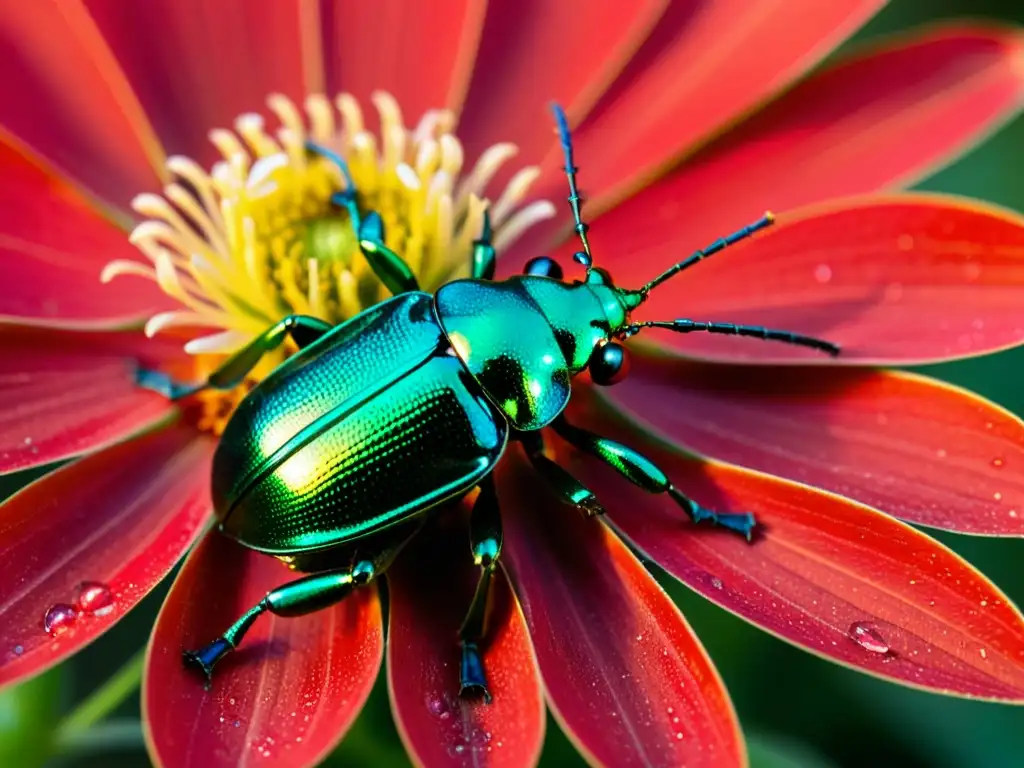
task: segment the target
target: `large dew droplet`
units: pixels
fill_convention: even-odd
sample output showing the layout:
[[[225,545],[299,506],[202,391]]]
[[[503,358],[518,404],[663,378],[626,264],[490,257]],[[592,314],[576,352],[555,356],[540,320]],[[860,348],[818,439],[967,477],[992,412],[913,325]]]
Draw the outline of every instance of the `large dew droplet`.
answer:
[[[61,602],[50,607],[45,613],[43,623],[45,631],[51,635],[56,636],[62,633],[71,627],[77,618],[77,614],[73,606]]]
[[[856,622],[850,625],[848,632],[849,636],[862,648],[872,653],[881,654],[887,654],[890,650],[890,646],[878,632],[865,622]]]
[[[113,597],[111,590],[107,585],[97,582],[83,582],[80,586],[77,601],[78,606],[81,611],[103,615],[112,609]]]

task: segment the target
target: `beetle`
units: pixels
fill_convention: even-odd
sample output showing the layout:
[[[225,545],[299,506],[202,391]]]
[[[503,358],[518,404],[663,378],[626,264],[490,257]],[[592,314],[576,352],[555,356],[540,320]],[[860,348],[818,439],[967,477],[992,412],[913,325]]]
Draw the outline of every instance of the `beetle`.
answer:
[[[421,291],[409,266],[386,245],[380,215],[359,210],[358,192],[343,158],[313,143],[307,147],[338,165],[347,185],[331,201],[348,213],[363,255],[394,296],[335,326],[309,316],[286,316],[229,358],[203,382],[189,387],[154,371],[140,371],[139,383],[178,400],[207,387],[231,390],[263,357],[290,338],[299,349],[248,392],[228,421],[212,462],[212,495],[218,530],[246,547],[281,559],[307,575],[273,590],[203,649],[184,652],[185,664],[203,672],[208,686],[216,663],[236,647],[261,613],[298,617],[334,604],[380,575],[432,511],[479,488],[470,516],[470,546],[480,579],[460,631],[460,695],[490,698],[479,646],[485,635],[489,586],[502,550],[501,516],[491,474],[510,441],[518,443],[555,493],[590,516],[604,512],[594,495],[546,454],[541,429],[549,427],[577,448],[596,457],[646,491],[668,495],[692,521],[716,524],[750,538],[757,522],[751,514],[718,514],[684,495],[651,461],[624,445],[570,424],[564,416],[574,377],[586,371],[596,385],[613,385],[628,372],[625,340],[646,328],[731,334],[802,345],[836,356],[839,346],[800,334],[752,326],[690,320],[631,322],[630,316],[660,284],[705,258],[771,225],[771,214],[694,253],[638,289],[617,288],[608,272],[594,266],[577,186],[571,138],[564,111],[553,107],[564,160],[574,227],[582,247],[573,257],[585,268],[585,279],[568,282],[556,261],[542,256],[527,263],[525,274],[496,281],[491,225],[486,213],[480,237],[471,245],[471,277],[446,283],[433,295]]]

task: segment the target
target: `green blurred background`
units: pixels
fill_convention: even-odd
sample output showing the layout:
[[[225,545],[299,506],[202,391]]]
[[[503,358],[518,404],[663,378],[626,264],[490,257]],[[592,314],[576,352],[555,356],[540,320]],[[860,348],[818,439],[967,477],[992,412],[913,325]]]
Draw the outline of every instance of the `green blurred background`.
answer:
[[[1024,765],[1024,708],[957,700],[901,688],[822,661],[760,632],[658,574],[705,644],[726,681],[751,744],[754,768],[801,766],[934,766],[996,768]],[[111,632],[65,665],[0,696],[0,766],[26,766],[45,756],[55,724],[119,668],[128,655],[143,645],[166,589],[161,587]],[[924,189],[976,196],[1024,211],[1024,119],[1018,120],[962,160],[920,186]],[[1024,24],[1024,0],[895,0],[854,39],[861,40],[942,18],[955,17],[989,18]],[[68,744],[64,755],[50,755],[46,764],[76,766],[149,766],[138,728],[138,696],[132,695],[115,711],[113,721],[96,731],[97,743]],[[929,374],[972,389],[1019,414],[1024,414],[1024,349],[982,359],[921,369]],[[385,690],[379,684],[361,717],[328,766],[409,766],[390,719]],[[1024,542],[937,535],[991,577],[1019,605],[1024,604]],[[542,766],[584,765],[551,721]],[[14,485],[0,485],[0,495],[7,495]]]

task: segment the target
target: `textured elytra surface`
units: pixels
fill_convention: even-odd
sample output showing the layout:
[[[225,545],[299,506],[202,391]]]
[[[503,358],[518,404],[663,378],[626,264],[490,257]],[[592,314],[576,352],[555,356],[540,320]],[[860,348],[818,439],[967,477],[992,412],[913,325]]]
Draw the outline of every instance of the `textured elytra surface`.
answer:
[[[468,489],[496,463],[507,439],[507,424],[457,358],[441,351],[443,338],[426,294],[409,294],[373,308],[298,355],[261,384],[228,425],[215,468],[215,479],[231,490],[218,496],[224,531],[254,549],[279,553],[331,546],[379,530]],[[232,477],[223,480],[220,474],[231,471]]]
[[[371,307],[290,358],[255,388],[237,409],[226,428],[215,458],[213,495],[218,514],[225,515],[230,505],[271,455],[304,428],[384,377],[394,374],[403,365],[414,365],[428,359],[444,338],[433,317],[431,297],[426,294],[410,293]]]

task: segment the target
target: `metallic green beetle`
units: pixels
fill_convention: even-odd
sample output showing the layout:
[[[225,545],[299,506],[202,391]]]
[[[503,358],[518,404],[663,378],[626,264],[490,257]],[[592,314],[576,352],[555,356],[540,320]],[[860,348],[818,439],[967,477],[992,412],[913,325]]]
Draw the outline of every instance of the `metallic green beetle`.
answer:
[[[685,497],[653,463],[624,445],[568,424],[563,415],[574,376],[586,370],[598,385],[614,384],[627,370],[625,348],[618,342],[648,327],[752,336],[812,347],[834,355],[838,346],[786,331],[683,319],[667,322],[630,322],[630,314],[655,287],[698,261],[771,224],[770,215],[690,256],[637,290],[616,288],[605,271],[592,267],[586,224],[581,220],[569,132],[563,112],[555,106],[576,232],[584,248],[573,257],[587,269],[584,281],[563,282],[559,265],[544,256],[528,263],[525,275],[494,282],[495,256],[488,219],[471,253],[473,278],[446,283],[434,296],[421,292],[408,265],[385,245],[380,216],[359,211],[357,192],[342,158],[313,144],[309,147],[339,165],[348,185],[333,201],[348,212],[367,260],[394,296],[336,327],[310,317],[288,316],[255,339],[198,386],[182,386],[153,371],[141,371],[140,383],[178,399],[206,387],[228,389],[238,385],[263,356],[290,336],[300,349],[246,395],[227,425],[213,461],[212,493],[220,530],[246,547],[281,558],[310,575],[275,589],[205,648],[184,653],[186,663],[198,667],[209,681],[215,663],[235,647],[262,612],[294,617],[332,605],[382,573],[430,511],[479,487],[470,522],[471,552],[482,576],[460,632],[460,693],[490,697],[478,644],[484,638],[489,586],[502,547],[501,520],[490,474],[511,439],[520,444],[538,471],[565,500],[590,515],[603,512],[590,490],[545,455],[541,428],[550,427],[576,447],[600,459],[647,492],[668,494],[693,521],[716,523],[750,538],[756,522],[750,514],[718,514]]]

